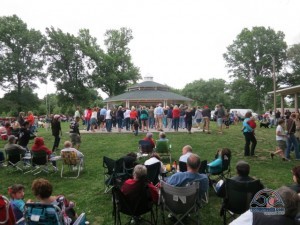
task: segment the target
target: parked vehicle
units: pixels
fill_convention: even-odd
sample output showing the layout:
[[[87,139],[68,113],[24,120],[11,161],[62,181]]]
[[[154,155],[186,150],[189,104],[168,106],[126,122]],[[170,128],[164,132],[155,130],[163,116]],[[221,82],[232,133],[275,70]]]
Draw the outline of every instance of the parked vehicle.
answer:
[[[258,114],[256,113],[251,109],[230,109],[230,113],[235,112],[236,112],[238,116],[240,119],[244,119],[245,118],[245,114],[248,112],[251,112],[253,117],[257,118]]]

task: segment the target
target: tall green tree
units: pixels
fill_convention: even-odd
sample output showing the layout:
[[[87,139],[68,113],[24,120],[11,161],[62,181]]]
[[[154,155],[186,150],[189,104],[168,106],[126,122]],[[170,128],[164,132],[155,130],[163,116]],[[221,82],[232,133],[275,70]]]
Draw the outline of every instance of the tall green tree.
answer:
[[[272,74],[273,70],[272,61],[275,60],[275,69],[276,73],[280,72],[286,57],[287,44],[284,40],[285,34],[281,31],[275,32],[272,28],[258,27],[254,27],[250,30],[246,28],[241,31],[241,32],[233,42],[234,43],[227,47],[227,51],[223,56],[229,69],[230,76],[236,79],[243,79],[249,83],[248,88],[254,89],[250,91],[248,90],[249,95],[248,100],[251,96],[256,102],[256,106],[252,109],[258,110],[262,110],[263,99],[267,92],[273,90]]]
[[[105,45],[107,49],[107,53],[99,52],[99,59],[95,62],[97,63],[97,67],[93,74],[93,81],[94,85],[110,96],[114,96],[123,93],[130,84],[134,84],[141,78],[138,67],[134,66],[131,59],[130,50],[128,46],[130,41],[133,39],[132,32],[130,29],[124,28],[119,29],[121,30],[108,30],[105,34]]]
[[[225,81],[226,80],[220,79],[210,79],[207,81],[200,79],[188,84],[183,88],[182,93],[183,95],[192,99],[196,102],[194,103],[201,106],[205,105],[209,105],[213,109],[215,105],[219,103],[223,103],[226,108],[228,108],[230,101],[229,95],[228,92],[228,86]]]
[[[295,44],[288,49],[287,56],[287,69],[285,75],[282,79],[282,83],[284,84],[293,86],[294,85],[300,85],[300,44]]]
[[[59,103],[63,103],[65,105],[83,105],[87,104],[87,99],[91,99],[91,94],[90,90],[92,87],[90,81],[90,74],[93,69],[93,65],[90,57],[83,53],[80,39],[71,34],[63,32],[61,29],[47,28],[46,29],[48,40],[46,51],[48,62],[48,72],[51,76],[51,80],[55,82],[58,93],[58,97]]]
[[[16,93],[14,101],[19,112],[23,108],[22,91],[25,88],[33,89],[37,87],[36,82],[37,78],[44,83],[46,82],[46,76],[43,71],[43,67],[45,63],[43,56],[43,50],[45,43],[45,39],[40,32],[33,29],[28,29],[27,24],[15,15],[11,16],[0,17],[0,86],[7,91],[15,90]]]

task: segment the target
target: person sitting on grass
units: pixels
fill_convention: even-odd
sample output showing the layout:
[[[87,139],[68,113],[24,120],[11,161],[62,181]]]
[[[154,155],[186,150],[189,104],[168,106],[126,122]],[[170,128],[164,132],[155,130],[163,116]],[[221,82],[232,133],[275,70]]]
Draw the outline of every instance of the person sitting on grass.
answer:
[[[279,119],[278,121],[278,125],[276,129],[276,138],[277,146],[275,152],[270,153],[271,158],[273,159],[275,155],[279,155],[282,159],[284,161],[291,161],[285,157],[284,151],[286,148],[286,141],[287,135],[285,133],[284,129],[284,125],[285,121],[283,119]]]
[[[74,209],[75,204],[73,202],[69,201],[62,195],[54,196],[52,195],[53,187],[51,183],[47,180],[42,178],[38,178],[33,181],[31,189],[33,193],[33,194],[40,203],[56,205],[57,206],[62,207],[62,203],[63,204],[65,209],[64,216],[64,220],[70,220],[72,221],[71,225],[76,219],[77,215]],[[35,202],[30,199],[26,202]]]

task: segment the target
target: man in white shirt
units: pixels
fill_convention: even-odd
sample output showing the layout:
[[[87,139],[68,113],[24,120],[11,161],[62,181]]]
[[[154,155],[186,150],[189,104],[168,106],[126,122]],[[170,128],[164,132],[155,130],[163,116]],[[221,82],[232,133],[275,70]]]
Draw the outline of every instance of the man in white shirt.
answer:
[[[183,147],[182,150],[182,154],[179,159],[179,161],[187,163],[188,156],[189,157],[192,153],[192,147],[189,145],[187,145]]]

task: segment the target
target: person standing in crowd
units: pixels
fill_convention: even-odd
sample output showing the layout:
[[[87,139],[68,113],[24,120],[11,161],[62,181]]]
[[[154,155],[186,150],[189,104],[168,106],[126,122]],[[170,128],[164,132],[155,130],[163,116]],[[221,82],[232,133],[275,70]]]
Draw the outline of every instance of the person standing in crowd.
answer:
[[[119,106],[116,114],[116,118],[118,127],[118,132],[121,132],[123,128],[124,115],[125,111],[122,106]]]
[[[74,121],[71,122],[70,127],[70,138],[72,143],[72,147],[73,146],[78,150],[80,146],[81,142],[81,138],[79,128],[79,124],[80,118],[78,117],[76,117]]]
[[[185,129],[185,121],[184,116],[185,118],[185,113],[186,109],[184,105],[181,104],[179,107],[180,113],[179,124],[179,128]]]
[[[90,119],[90,123],[91,131],[94,132],[95,132],[95,130],[97,127],[97,122],[98,124],[97,117],[97,107],[94,107],[92,111],[91,117]]]
[[[124,113],[124,126],[126,127],[126,131],[130,131],[130,114],[131,110],[127,107],[126,106]]]
[[[223,120],[225,116],[225,109],[222,103],[221,102],[218,106],[217,104],[217,108],[216,113],[217,119],[218,133],[221,134],[223,133]]]
[[[149,121],[149,125],[150,129],[153,129],[154,125],[155,126],[154,111],[153,106],[150,106],[149,110],[148,108]]]
[[[28,111],[28,115],[27,120],[29,124],[29,129],[32,134],[33,134],[35,130],[34,121],[35,121],[34,116],[32,111]]]
[[[112,130],[112,112],[110,108],[108,108],[106,112],[105,122],[106,124],[106,128],[107,132],[111,132]]]
[[[173,117],[172,118],[173,105],[170,105],[170,107],[168,107],[167,114],[166,118],[167,116],[167,127],[169,131],[172,129],[173,125],[172,119]]]
[[[281,112],[277,109],[275,113],[275,125],[277,126],[278,125],[278,121],[281,117]]]
[[[205,104],[203,111],[202,109],[203,125],[203,133],[204,133],[206,129],[207,131],[207,133],[210,134],[209,126],[210,124],[211,112],[210,108],[206,105]]]
[[[173,121],[174,131],[177,132],[178,132],[179,125],[180,115],[180,111],[177,105],[175,105],[172,111],[172,115]]]
[[[142,132],[145,132],[146,129],[147,133],[149,129],[148,125],[148,121],[149,115],[147,110],[145,106],[143,106],[141,107],[140,116],[141,124]]]
[[[90,107],[87,107],[87,111],[85,117],[85,123],[87,127],[86,130],[89,131],[91,126],[91,122],[92,110]]]
[[[56,116],[55,114],[51,122],[52,135],[54,136],[54,143],[52,148],[52,152],[56,152],[54,151],[57,150],[59,146],[60,140],[60,134],[62,137],[62,132],[60,119],[60,115],[57,114]]]
[[[77,117],[81,118],[80,109],[79,105],[78,107],[77,105],[76,110],[74,114],[74,119]]]
[[[157,131],[163,131],[163,122],[162,122],[164,114],[164,111],[160,102],[156,108],[155,108],[154,112],[156,120],[156,127]]]
[[[256,138],[253,131],[253,127],[252,129],[248,122],[252,116],[252,114],[251,112],[247,112],[245,115],[245,118],[243,122],[243,127],[242,131],[244,135],[245,139],[244,155],[245,156],[255,156],[255,150],[257,142]],[[251,151],[250,148],[250,143],[252,143],[251,146]]]
[[[193,114],[194,114],[191,108],[187,108],[185,112],[185,117],[184,115],[185,121],[185,123],[188,133],[191,134],[192,123],[193,119]]]
[[[138,114],[134,106],[131,107],[130,116],[130,121],[131,129],[134,133],[134,126],[133,126],[136,120],[138,120]],[[138,121],[137,122],[138,124]]]
[[[194,118],[197,125],[197,127],[200,131],[201,127],[202,117],[203,117],[202,115],[202,111],[199,106],[198,106],[195,112]]]
[[[24,112],[20,112],[18,117],[17,120],[20,126],[24,126],[23,125],[25,121],[24,117],[25,113]]]
[[[295,123],[296,118],[296,114],[294,113],[292,113],[290,117],[287,116],[286,124],[287,128],[287,143],[286,158],[289,159],[290,159],[290,152],[292,148],[292,146],[294,147],[295,157],[296,157],[295,160],[300,160],[299,145],[297,139],[295,135],[296,131],[296,121]]]

